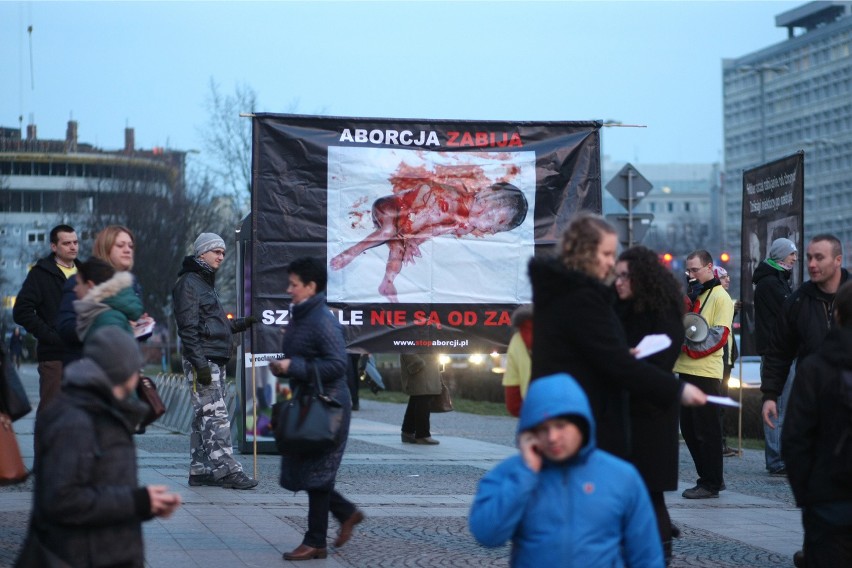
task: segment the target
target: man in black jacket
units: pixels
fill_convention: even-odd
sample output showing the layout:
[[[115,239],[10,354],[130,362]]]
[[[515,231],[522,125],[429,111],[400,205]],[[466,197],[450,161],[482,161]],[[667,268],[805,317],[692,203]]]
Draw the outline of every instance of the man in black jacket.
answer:
[[[183,370],[191,386],[191,396],[194,413],[191,436],[191,457],[189,486],[211,485],[237,489],[251,489],[257,485],[258,481],[245,475],[242,465],[233,457],[230,422],[223,394],[225,383],[225,367],[231,356],[233,332],[243,332],[258,320],[252,317],[230,321],[219,302],[215,287],[215,274],[224,259],[225,244],[222,238],[212,233],[202,233],[194,243],[195,254],[186,257],[173,290],[174,311],[182,344]]]
[[[815,354],[800,364],[790,398],[783,436],[783,453],[787,466],[790,484],[798,507],[802,508],[802,521],[805,533],[804,551],[808,566],[852,566],[852,284],[848,283],[840,287],[835,298],[836,327],[829,332]]]
[[[807,247],[807,266],[810,280],[802,285],[785,300],[772,333],[767,350],[763,356],[761,372],[761,389],[763,397],[762,419],[771,430],[776,428],[774,421],[778,419],[778,399],[784,390],[793,360],[800,360],[817,351],[832,326],[835,296],[838,289],[848,278],[848,272],[842,268],[842,246],[837,237],[827,234],[820,234],[813,237]]]
[[[64,285],[67,279],[75,275],[77,271],[78,238],[74,229],[67,225],[59,225],[50,230],[50,240],[51,254],[39,260],[28,274],[17,296],[13,312],[14,321],[22,326],[38,340],[37,353],[40,382],[40,399],[38,413],[59,394],[63,369],[62,360],[65,346],[56,328],[56,319]]]
[[[764,356],[768,350],[770,338],[785,299],[792,293],[791,282],[792,270],[798,258],[796,245],[790,239],[780,238],[772,242],[767,258],[757,266],[753,274],[752,282],[755,287],[753,298],[755,319],[754,335],[757,354]],[[785,468],[780,449],[781,427],[792,381],[788,380],[788,384],[777,399],[777,419],[773,420],[775,428],[764,423],[765,445],[765,468],[771,473],[783,473]],[[791,374],[796,370],[792,369]]]

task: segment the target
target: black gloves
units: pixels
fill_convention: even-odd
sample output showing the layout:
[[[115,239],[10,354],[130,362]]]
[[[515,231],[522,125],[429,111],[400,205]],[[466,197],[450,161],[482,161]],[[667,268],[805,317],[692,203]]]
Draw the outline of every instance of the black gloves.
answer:
[[[205,386],[209,386],[212,382],[212,373],[210,367],[196,368],[196,379],[198,383]]]
[[[256,323],[258,322],[258,318],[255,316],[249,316],[243,319],[246,327],[250,327]]]

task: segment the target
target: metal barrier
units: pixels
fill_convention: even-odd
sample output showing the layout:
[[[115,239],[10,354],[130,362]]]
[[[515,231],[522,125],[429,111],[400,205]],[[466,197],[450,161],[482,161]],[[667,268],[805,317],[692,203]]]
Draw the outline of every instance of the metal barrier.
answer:
[[[172,431],[189,435],[194,414],[191,402],[191,385],[184,375],[171,373],[160,373],[152,378],[166,407],[166,412],[155,424]],[[230,419],[233,424],[237,403],[237,395],[235,382],[226,381],[224,397]]]

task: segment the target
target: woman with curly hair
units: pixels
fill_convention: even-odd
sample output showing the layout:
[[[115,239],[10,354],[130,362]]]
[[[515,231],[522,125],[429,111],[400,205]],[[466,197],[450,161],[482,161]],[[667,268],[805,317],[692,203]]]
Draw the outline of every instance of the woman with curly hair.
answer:
[[[633,356],[614,308],[615,296],[611,286],[618,242],[615,229],[600,216],[589,212],[582,211],[575,214],[569,222],[556,249],[556,255],[535,257],[529,263],[529,273],[532,286],[534,311],[533,326],[532,379],[565,372],[573,376],[587,393],[597,426],[598,447],[622,458],[632,454],[624,401],[624,393],[663,408],[679,402],[690,406],[704,405],[706,396],[694,385],[679,382],[672,374]]]
[[[628,344],[635,345],[644,337],[651,334],[664,334],[670,337],[673,343],[666,349],[649,357],[645,360],[670,374],[684,340],[683,316],[684,312],[683,293],[674,275],[661,264],[655,252],[643,246],[637,246],[623,252],[616,261],[614,286],[619,299],[616,309],[624,328]],[[631,451],[626,457],[639,471],[649,492],[656,517],[660,536],[666,558],[670,560],[672,547],[672,525],[665,503],[663,492],[677,489],[678,469],[678,407],[675,403],[661,407],[630,396],[628,407],[629,415],[628,424],[632,442]]]

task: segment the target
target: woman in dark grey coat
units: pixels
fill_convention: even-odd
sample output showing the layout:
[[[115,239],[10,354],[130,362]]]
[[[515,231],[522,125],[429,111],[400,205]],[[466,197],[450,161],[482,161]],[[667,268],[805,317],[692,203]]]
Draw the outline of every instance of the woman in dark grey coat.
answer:
[[[293,491],[306,490],[309,497],[308,529],[301,545],[292,551],[283,555],[285,560],[304,560],[327,557],[326,542],[329,511],[342,524],[334,546],[342,546],[350,539],[354,526],[363,520],[364,514],[334,489],[335,479],[345,449],[351,415],[351,398],[346,379],[347,357],[342,327],[330,312],[326,302],[327,271],[323,262],[314,258],[305,257],[294,260],[288,267],[289,276],[287,292],[292,298],[290,321],[285,331],[282,349],[286,359],[270,363],[270,368],[274,375],[289,378],[292,391],[309,386],[318,374],[325,393],[344,407],[344,416],[339,446],[327,452],[306,454],[286,453],[282,455],[280,483],[283,488]]]

